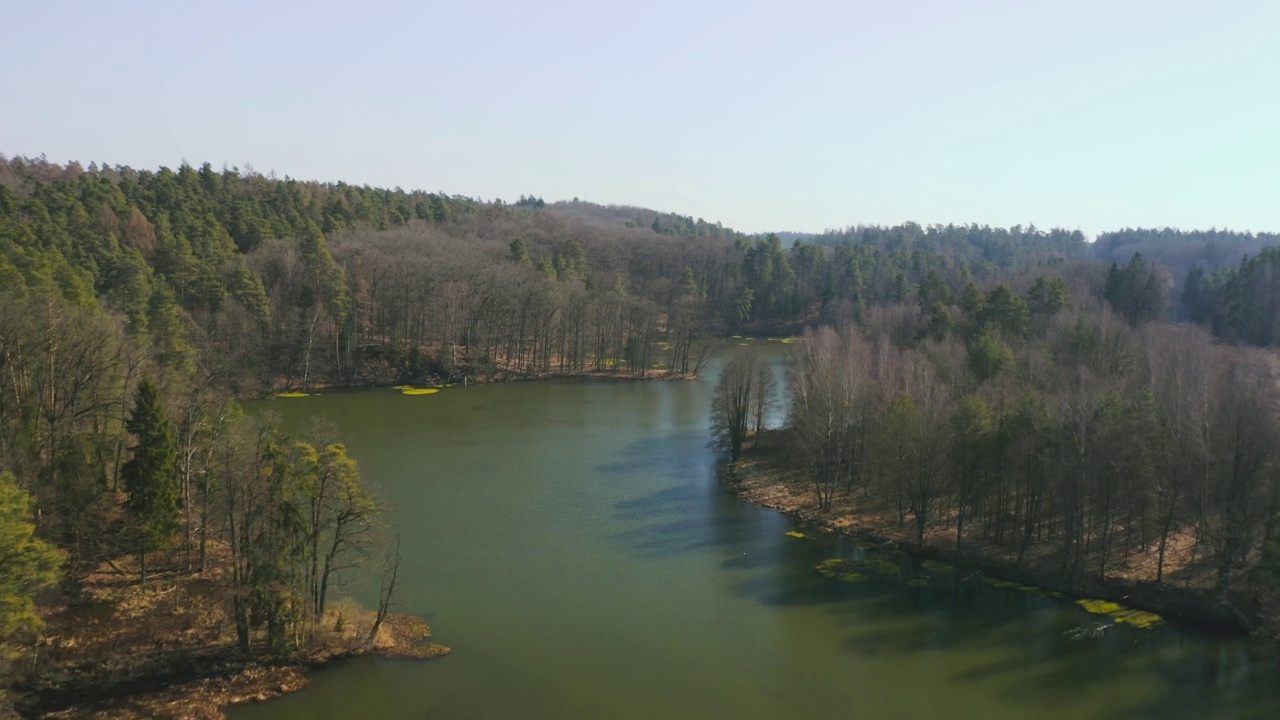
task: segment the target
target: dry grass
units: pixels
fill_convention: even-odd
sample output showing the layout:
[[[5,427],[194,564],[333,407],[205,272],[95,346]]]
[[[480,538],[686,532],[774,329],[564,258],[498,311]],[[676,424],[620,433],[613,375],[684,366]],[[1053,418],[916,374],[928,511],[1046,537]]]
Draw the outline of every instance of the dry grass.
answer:
[[[447,654],[448,648],[430,642],[430,629],[419,619],[401,615],[388,616],[372,646],[366,641],[375,615],[347,600],[328,609],[314,636],[288,663],[260,663],[244,658],[237,647],[230,607],[229,587],[221,571],[224,548],[216,546],[211,554],[211,570],[203,574],[160,573],[141,588],[132,561],[105,564],[86,579],[82,600],[46,612],[47,627],[24,686],[29,715],[52,718],[187,718],[203,720],[223,717],[222,709],[230,705],[268,699],[305,687],[307,671],[335,659],[370,653],[399,657],[426,658]],[[178,567],[184,558],[157,556],[148,562],[158,567]]]

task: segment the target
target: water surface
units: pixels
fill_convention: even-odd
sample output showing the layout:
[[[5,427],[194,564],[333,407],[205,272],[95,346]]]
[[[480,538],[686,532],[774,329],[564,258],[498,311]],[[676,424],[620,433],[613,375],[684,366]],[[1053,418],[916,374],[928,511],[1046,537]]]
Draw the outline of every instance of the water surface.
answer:
[[[741,502],[716,479],[706,434],[711,382],[684,383],[589,380],[447,388],[432,396],[406,397],[389,390],[334,394],[256,404],[278,412],[295,429],[314,413],[336,420],[367,478],[378,486],[402,535],[404,560],[398,610],[424,616],[453,655],[430,662],[359,659],[319,672],[308,689],[275,701],[234,709],[231,718],[800,718],[833,717],[922,719],[1087,718],[1280,718],[1277,661],[1267,646],[1167,626],[1145,631],[1117,625],[1095,639],[1072,641],[1064,632],[1096,619],[1068,602],[980,585],[954,590],[947,582],[920,589],[882,578],[852,586],[823,578],[811,569],[820,560],[858,552],[847,539],[787,537],[793,520]],[[344,591],[371,605],[372,587]]]

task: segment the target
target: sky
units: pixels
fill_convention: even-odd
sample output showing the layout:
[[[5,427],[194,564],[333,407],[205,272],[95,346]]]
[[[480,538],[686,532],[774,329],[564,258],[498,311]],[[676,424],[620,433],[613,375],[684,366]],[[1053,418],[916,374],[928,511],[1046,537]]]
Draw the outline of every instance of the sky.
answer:
[[[858,224],[959,223],[1061,227],[1092,233],[1123,227],[1224,228],[1280,232],[1280,1],[927,0],[868,2],[755,2],[751,0],[474,2],[223,0],[219,2],[19,0],[0,4],[0,153],[154,168],[207,162],[294,177],[514,200],[523,194],[647,207],[700,217],[743,231],[818,231]]]

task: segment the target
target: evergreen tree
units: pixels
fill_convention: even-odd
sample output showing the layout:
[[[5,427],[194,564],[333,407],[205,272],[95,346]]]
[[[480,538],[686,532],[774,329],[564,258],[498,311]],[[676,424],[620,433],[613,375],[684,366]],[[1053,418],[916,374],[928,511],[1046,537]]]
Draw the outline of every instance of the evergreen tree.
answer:
[[[179,488],[176,471],[177,445],[176,438],[161,405],[158,388],[148,379],[143,379],[135,392],[132,413],[126,423],[127,432],[139,438],[132,457],[122,468],[121,472],[128,498],[125,507],[128,514],[131,549],[139,555],[141,583],[146,581],[146,553],[162,546],[178,530],[179,510]]]
[[[514,238],[509,245],[509,250],[511,259],[518,264],[528,266],[533,263],[528,252],[526,243],[520,238]]]
[[[983,324],[969,340],[968,349],[971,368],[979,382],[985,381],[1014,366],[1015,360],[1012,350],[1003,341],[999,330],[989,324]]]
[[[1064,282],[1058,278],[1048,280],[1043,276],[1038,276],[1033,285],[1027,292],[1027,305],[1031,315],[1042,316],[1051,316],[1063,308],[1069,306],[1069,292]]]
[[[1156,268],[1136,252],[1127,265],[1122,267],[1114,262],[1109,269],[1104,290],[1104,297],[1115,310],[1135,326],[1155,319],[1161,315],[1163,308],[1163,292]]]

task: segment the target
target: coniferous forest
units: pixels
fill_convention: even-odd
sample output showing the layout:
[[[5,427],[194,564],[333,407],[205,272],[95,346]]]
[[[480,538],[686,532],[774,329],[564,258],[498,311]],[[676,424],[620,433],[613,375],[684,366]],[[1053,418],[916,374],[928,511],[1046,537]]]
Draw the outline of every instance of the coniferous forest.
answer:
[[[523,198],[509,204],[431,192],[301,181],[208,164],[157,170],[0,157],[0,558],[0,617],[0,660],[13,680],[38,637],[41,601],[73,602],[86,576],[108,562],[146,581],[157,573],[199,573],[215,562],[227,564],[239,650],[250,656],[287,656],[324,616],[331,576],[341,567],[380,556],[387,541],[374,496],[334,429],[320,422],[300,437],[287,436],[271,417],[246,417],[235,399],[329,387],[532,379],[559,375],[690,376],[706,364],[710,338],[732,335],[801,335],[790,371],[789,443],[822,508],[855,495],[925,534],[946,527],[957,548],[978,542],[1054,559],[1069,577],[1101,576],[1146,561],[1156,582],[1198,561],[1211,570],[1201,583],[1254,625],[1266,617],[1280,569],[1280,389],[1274,348],[1280,340],[1280,235],[1125,228],[1088,242],[1079,231],[979,225],[852,227],[784,242],[778,235],[747,235],[701,219],[637,208]],[[721,439],[735,458],[763,417],[767,376],[730,357],[716,404]]]

